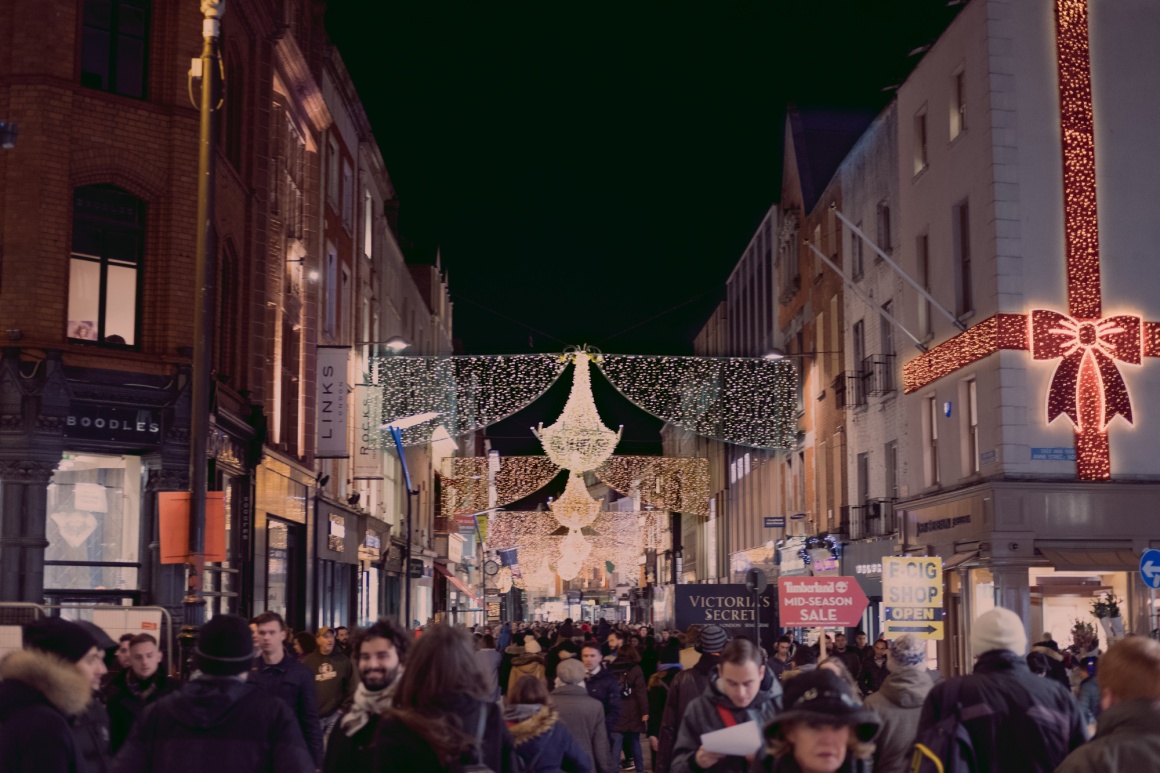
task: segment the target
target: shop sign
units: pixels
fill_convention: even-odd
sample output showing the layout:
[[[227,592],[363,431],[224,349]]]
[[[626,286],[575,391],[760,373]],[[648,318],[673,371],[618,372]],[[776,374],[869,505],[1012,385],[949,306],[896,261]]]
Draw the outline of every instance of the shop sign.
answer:
[[[375,549],[377,552],[381,547],[381,541],[379,536],[373,531],[367,529],[364,543],[366,547]]]
[[[413,558],[408,560],[409,576],[413,579],[421,579],[424,575],[424,562],[420,559]]]
[[[771,644],[773,627],[777,624],[777,608],[772,586],[768,587],[764,593],[756,597],[757,606],[755,608],[755,595],[748,590],[744,584],[720,584],[716,585],[675,585],[675,624],[678,629],[685,630],[691,625],[717,624],[734,636],[743,635],[752,638],[756,618],[762,630],[762,639]]]
[[[475,517],[471,515],[454,515],[459,534],[464,535],[474,535],[476,531],[475,522]]]
[[[921,521],[916,524],[916,534],[920,536],[927,533],[953,529],[962,525],[969,524],[973,518],[969,514],[960,516],[944,518],[926,521]]]
[[[800,574],[807,574],[808,570],[804,558],[801,554],[801,541],[797,539],[790,539],[784,547],[780,548],[779,574],[783,575]]]
[[[778,584],[781,625],[785,627],[856,627],[870,602],[854,577],[838,576],[834,577],[780,577]]]
[[[1059,461],[1072,462],[1076,461],[1076,452],[1074,447],[1063,447],[1041,448],[1034,447],[1030,449],[1030,459],[1033,461]]]
[[[383,480],[379,442],[383,430],[379,429],[382,423],[381,392],[380,388],[363,384],[357,386],[355,391],[356,399],[357,423],[353,478],[357,480]]]
[[[329,515],[328,532],[328,549],[335,552],[342,552],[344,548],[345,534],[345,520],[343,516],[333,513]]]
[[[347,406],[348,396],[347,373],[348,347],[338,347],[318,346],[317,354],[316,413],[317,417],[316,458],[348,458],[347,439]]]
[[[811,560],[810,564],[810,568],[814,576],[836,576],[839,572],[839,560],[832,555],[830,549],[826,548],[818,548],[809,550]]]
[[[786,516],[764,516],[763,520],[764,524],[764,528],[786,528]]]
[[[118,442],[132,442],[150,444],[160,443],[161,437],[161,420],[158,410],[79,402],[73,401],[65,421],[64,436],[68,438]]]
[[[883,557],[884,633],[888,639],[909,633],[921,639],[935,639],[940,640],[944,638],[944,598],[942,568],[942,559],[938,557]]]

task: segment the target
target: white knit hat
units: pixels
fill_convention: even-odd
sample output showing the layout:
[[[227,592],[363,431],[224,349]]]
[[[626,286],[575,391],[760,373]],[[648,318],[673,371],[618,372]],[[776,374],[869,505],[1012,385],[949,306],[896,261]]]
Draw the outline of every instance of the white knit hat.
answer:
[[[1028,640],[1022,620],[1013,611],[1000,607],[996,607],[975,619],[971,629],[970,640],[973,651],[976,656],[992,650],[1009,650],[1020,656],[1026,655]]]

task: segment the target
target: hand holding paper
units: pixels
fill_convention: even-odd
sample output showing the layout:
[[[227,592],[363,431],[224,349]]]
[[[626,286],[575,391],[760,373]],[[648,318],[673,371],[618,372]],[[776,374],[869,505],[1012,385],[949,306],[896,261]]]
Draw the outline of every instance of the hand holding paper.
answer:
[[[762,739],[760,729],[755,721],[750,721],[733,726],[703,734],[700,739],[703,748],[709,752],[731,756],[747,756],[756,754],[762,746]]]

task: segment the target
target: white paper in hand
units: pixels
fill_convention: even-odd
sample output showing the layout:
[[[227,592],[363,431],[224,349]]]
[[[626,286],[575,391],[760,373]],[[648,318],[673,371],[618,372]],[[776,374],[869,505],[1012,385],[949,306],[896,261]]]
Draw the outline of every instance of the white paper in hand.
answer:
[[[760,729],[755,721],[749,721],[737,725],[701,735],[701,744],[707,752],[732,756],[746,756],[756,754],[761,747],[762,741]]]

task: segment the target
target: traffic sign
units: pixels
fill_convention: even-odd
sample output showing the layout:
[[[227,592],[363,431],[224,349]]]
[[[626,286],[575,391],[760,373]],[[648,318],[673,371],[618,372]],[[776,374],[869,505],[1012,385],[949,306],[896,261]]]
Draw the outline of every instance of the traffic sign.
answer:
[[[1142,555],[1140,563],[1140,571],[1141,577],[1146,587],[1153,589],[1160,589],[1160,550],[1153,549],[1149,549]]]
[[[786,528],[786,516],[782,515],[783,516],[764,516],[763,518],[764,528]]]
[[[921,639],[935,639],[940,640],[944,638],[944,596],[941,557],[884,557],[882,575],[884,606],[884,633],[888,639],[909,633]]]
[[[780,577],[778,582],[780,622],[781,627],[857,627],[868,605],[868,599],[855,578],[846,576],[830,577]]]

